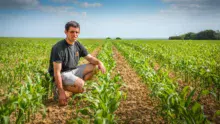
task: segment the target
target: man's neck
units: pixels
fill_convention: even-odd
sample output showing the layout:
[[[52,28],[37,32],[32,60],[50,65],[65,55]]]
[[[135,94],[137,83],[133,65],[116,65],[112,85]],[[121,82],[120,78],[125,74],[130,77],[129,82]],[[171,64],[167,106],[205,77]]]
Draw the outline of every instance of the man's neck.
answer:
[[[68,38],[65,38],[66,42],[70,45],[72,45],[77,41],[70,42],[72,41],[68,40]]]

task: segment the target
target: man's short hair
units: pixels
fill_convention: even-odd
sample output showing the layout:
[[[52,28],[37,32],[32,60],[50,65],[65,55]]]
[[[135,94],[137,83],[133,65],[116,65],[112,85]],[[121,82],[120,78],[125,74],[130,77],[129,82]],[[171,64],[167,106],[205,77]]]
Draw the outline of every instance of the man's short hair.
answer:
[[[80,26],[78,22],[74,21],[70,21],[68,22],[67,22],[65,26],[65,30],[68,31],[70,27],[79,28],[80,28]]]

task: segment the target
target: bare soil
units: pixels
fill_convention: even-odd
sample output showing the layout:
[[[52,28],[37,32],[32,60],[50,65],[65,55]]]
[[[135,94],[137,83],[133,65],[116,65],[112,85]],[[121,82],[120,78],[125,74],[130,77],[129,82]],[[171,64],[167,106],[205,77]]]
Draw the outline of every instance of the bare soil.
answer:
[[[119,123],[130,123],[141,124],[148,123],[146,124],[155,123],[164,123],[162,119],[155,114],[157,113],[154,109],[157,103],[157,101],[152,100],[150,96],[150,92],[147,88],[147,86],[143,83],[141,79],[136,73],[130,66],[123,56],[122,56],[114,46],[113,50],[114,52],[114,56],[113,56],[116,61],[116,69],[120,74],[122,78],[124,83],[127,85],[126,88],[121,89],[124,90],[127,94],[127,99],[122,101],[121,102],[119,107],[116,112],[116,114],[119,118]],[[151,115],[153,116],[152,117],[155,122],[154,123],[151,119]]]

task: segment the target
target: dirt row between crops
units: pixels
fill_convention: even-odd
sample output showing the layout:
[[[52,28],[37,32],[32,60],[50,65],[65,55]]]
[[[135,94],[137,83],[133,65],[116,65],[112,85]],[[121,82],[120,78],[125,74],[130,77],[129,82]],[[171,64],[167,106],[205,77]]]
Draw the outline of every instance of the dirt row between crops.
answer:
[[[76,117],[76,112],[75,107],[77,102],[78,101],[74,100],[72,105],[62,106],[62,107],[58,105],[58,102],[54,101],[53,98],[50,98],[46,103],[46,117],[43,119],[41,114],[40,113],[36,114],[36,117],[31,119],[33,120],[32,121],[28,123],[46,124],[61,124],[66,123],[66,121],[71,119],[72,117]],[[97,47],[91,54],[91,55],[96,57],[98,54],[101,48],[102,47]],[[85,60],[83,60],[79,63],[82,64],[84,64],[89,63]],[[72,94],[70,92],[66,92],[66,94],[69,98]]]
[[[121,89],[128,93],[127,94],[127,99],[122,101],[121,102],[119,107],[116,112],[117,117],[119,117],[119,123],[133,123],[138,124],[149,123],[147,124],[154,123],[163,123],[162,119],[156,116],[156,112],[157,113],[154,109],[157,103],[157,101],[152,100],[150,97],[150,92],[147,88],[147,87],[144,83],[143,84],[141,79],[136,73],[130,66],[123,56],[121,55],[115,47],[113,47],[114,55],[115,56],[113,56],[116,61],[116,71],[118,71],[126,85],[127,85],[125,89]],[[152,122],[151,117],[152,114],[152,117],[155,122]]]

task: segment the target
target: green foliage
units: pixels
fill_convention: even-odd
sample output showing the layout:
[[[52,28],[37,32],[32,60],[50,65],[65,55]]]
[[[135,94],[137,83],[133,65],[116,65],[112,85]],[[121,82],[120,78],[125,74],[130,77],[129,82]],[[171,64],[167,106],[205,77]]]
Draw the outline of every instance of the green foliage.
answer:
[[[130,43],[126,42],[120,42],[126,45],[135,48],[133,49],[139,51],[150,58],[152,58],[151,62],[151,66],[153,64],[152,61],[157,61],[155,62],[160,63],[170,69],[174,70],[175,74],[176,75],[180,75],[180,76],[176,78],[182,78],[182,80],[186,83],[190,82],[193,87],[195,87],[199,86],[203,88],[206,88],[213,87],[212,93],[215,98],[219,101],[220,99],[220,85],[219,81],[220,73],[220,65],[216,63],[220,63],[220,59],[218,55],[220,51],[220,45],[218,44],[196,44],[190,41],[187,41],[178,43],[172,42],[168,44],[167,43],[167,42],[163,44],[159,44],[155,46],[141,43],[135,42],[135,44],[131,42]]]
[[[106,40],[110,40],[112,38],[108,37],[107,36]]]
[[[197,37],[195,33],[191,32],[188,33],[183,36],[184,38],[184,40],[191,40],[189,39],[194,40],[197,38]]]
[[[61,39],[34,38],[0,38],[0,53],[1,51],[0,60],[0,81],[1,89],[8,89],[4,90],[5,96],[0,96],[4,98],[4,100],[0,102],[0,124],[15,123],[25,123],[30,121],[30,117],[34,117],[35,113],[40,111],[43,115],[45,114],[44,107],[43,103],[48,99],[48,97],[52,96],[52,83],[51,78],[47,72],[48,67],[49,63],[49,58],[51,49],[54,44]],[[93,39],[90,41],[90,45],[85,45],[89,43],[87,39],[82,39],[82,41],[85,46],[90,52],[103,43],[101,39]],[[10,122],[10,117],[14,116],[16,120],[14,122]]]
[[[89,104],[87,106],[77,110],[77,114],[79,118],[70,120],[69,123],[73,122],[76,123],[85,123],[92,122],[98,124],[108,123],[112,124],[117,122],[117,118],[116,118],[114,113],[119,106],[121,98],[122,99],[124,95],[124,94],[120,89],[123,84],[123,83],[119,74],[117,74],[113,76],[111,76],[111,74],[116,65],[116,63],[113,58],[112,47],[111,42],[107,42],[103,45],[102,49],[98,55],[99,60],[101,60],[105,66],[107,71],[106,75],[101,73],[101,72],[98,73],[97,78],[97,82],[91,81],[92,82],[87,82],[85,87],[90,89],[90,90],[83,94],[82,94],[77,95],[81,97],[81,98],[77,105],[82,105],[80,104],[85,103]],[[86,117],[90,119],[85,119]]]
[[[159,114],[169,123],[209,123],[209,122],[204,114],[203,110],[203,106],[198,102],[200,97],[211,93],[212,91],[205,89],[201,90],[201,88],[196,89],[190,86],[186,86],[180,89],[176,80],[176,78],[169,78],[169,68],[171,67],[176,69],[175,72],[182,69],[186,71],[181,75],[186,75],[186,79],[193,81],[187,76],[192,74],[188,72],[198,72],[193,69],[193,71],[189,71],[195,66],[196,67],[198,63],[191,66],[191,61],[194,61],[186,57],[187,52],[196,52],[189,50],[184,53],[182,49],[192,47],[191,43],[185,43],[179,44],[180,46],[167,45],[167,46],[161,44],[156,46],[156,48],[148,45],[149,44],[140,44],[137,42],[133,43],[123,42],[114,42],[115,47],[119,49],[139,75],[141,76],[151,90],[151,96],[159,99],[160,102],[157,108]],[[155,61],[160,63],[161,65],[157,71],[154,69],[155,65]],[[218,80],[215,85],[216,89],[216,94],[218,93],[219,85]],[[202,73],[201,79],[204,79],[204,75],[208,73]],[[196,48],[200,50],[206,49],[211,46],[207,46],[207,48]],[[197,52],[192,55],[201,55]],[[215,64],[210,67],[216,68],[216,64]],[[219,73],[214,71],[219,78]],[[201,54],[205,57],[208,56],[203,53]],[[177,57],[184,57],[184,59],[180,59]],[[194,62],[202,62],[200,61],[196,61],[196,58]],[[209,50],[214,50],[211,47]],[[217,54],[214,51],[213,55]],[[202,61],[203,65],[204,67],[204,61]],[[217,52],[219,47],[216,48]],[[199,95],[194,94],[197,92]],[[212,47],[217,47],[213,45]],[[183,62],[183,60],[188,62]],[[198,79],[198,74],[196,78]],[[206,78],[210,77],[210,75]]]
[[[180,36],[173,36],[169,37],[169,40],[179,40],[184,39]]]
[[[116,37],[116,40],[121,40],[121,38],[120,37]]]
[[[220,40],[220,33],[218,29],[216,32],[213,30],[205,30],[197,33],[190,32],[179,36],[173,36],[169,37],[169,40],[178,40],[182,39],[187,40]]]
[[[201,40],[215,40],[216,39],[215,34],[216,36],[216,32],[212,30],[204,30],[206,31],[202,31],[196,34],[196,39]]]
[[[168,123],[209,123],[203,112],[203,105],[199,103],[200,97],[207,95],[212,95],[218,102],[220,99],[220,56],[219,58],[220,49],[218,41],[193,41],[165,41],[151,40],[147,44],[142,41],[126,42],[122,40],[118,42],[113,42],[116,47],[120,50],[132,66],[142,78],[152,91],[151,96],[160,100],[159,106],[155,109],[159,110],[158,114],[162,115]],[[7,89],[5,92],[4,100],[0,102],[0,123],[5,124],[10,123],[10,115],[15,114],[15,123],[25,123],[30,121],[30,117],[34,116],[35,113],[40,111],[44,116],[45,112],[43,103],[52,93],[51,79],[48,74],[47,70],[49,63],[49,56],[52,45],[56,43],[59,39],[48,39],[0,38],[0,80],[1,88]],[[102,49],[98,57],[104,64],[107,69],[107,74],[98,73],[96,81],[87,82],[85,87],[89,88],[88,92],[74,96],[78,96],[81,98],[78,104],[86,102],[86,106],[77,110],[78,117],[70,120],[69,123],[117,123],[117,118],[114,113],[117,109],[121,100],[125,95],[120,89],[123,85],[121,78],[117,73],[113,75],[112,72],[116,64],[113,58],[113,52],[111,48],[112,44],[108,40],[104,45],[101,39],[92,39],[91,41],[96,43],[91,43],[89,39],[82,39],[83,43],[90,52],[94,50],[98,46],[103,44]],[[188,85],[180,89],[176,80],[179,78]],[[169,76],[169,70],[174,70],[176,76],[173,80]],[[194,37],[194,33],[189,33],[181,36],[187,38]],[[157,62],[161,65],[156,72],[154,68]],[[213,118],[220,115],[217,110]],[[220,33],[218,30],[214,37],[218,37]]]
[[[215,34],[216,39],[219,40],[220,40],[220,31],[218,29]]]
[[[16,121],[16,123],[22,123],[30,121],[30,116],[37,112],[38,111],[42,108],[43,108],[42,114],[44,115],[46,114],[43,103],[42,104],[44,94],[46,93],[44,88],[42,87],[42,83],[43,83],[40,78],[39,75],[36,75],[33,80],[29,77],[27,77],[27,81],[24,82],[24,84],[20,83],[16,83],[16,84],[11,86],[6,94],[6,99],[5,103],[1,103],[0,106],[0,113],[1,113],[0,117],[0,121],[2,124],[6,124],[10,122],[10,115],[13,113],[15,113]]]

